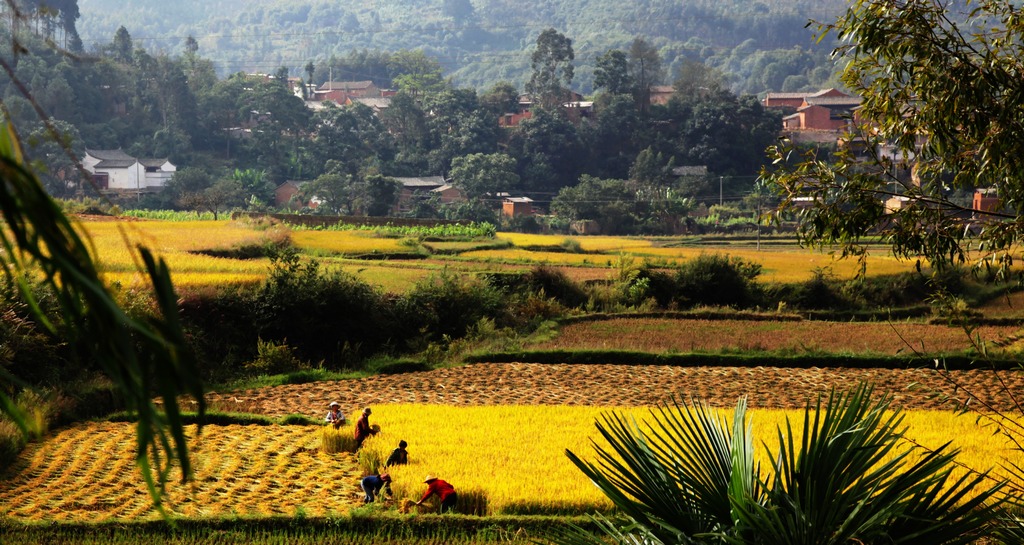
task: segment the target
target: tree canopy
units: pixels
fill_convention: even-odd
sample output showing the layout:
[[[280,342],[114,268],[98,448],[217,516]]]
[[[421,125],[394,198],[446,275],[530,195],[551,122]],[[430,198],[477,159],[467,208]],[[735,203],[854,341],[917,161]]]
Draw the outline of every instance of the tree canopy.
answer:
[[[863,99],[847,141],[863,145],[844,147],[835,159],[813,154],[800,155],[791,145],[775,149],[775,170],[767,173],[784,197],[782,213],[793,208],[798,198],[813,205],[803,212],[802,235],[810,244],[841,244],[843,255],[862,255],[867,251],[866,236],[880,233],[898,256],[915,259],[921,256],[937,267],[961,264],[976,258],[975,265],[999,273],[1007,273],[1014,258],[1011,252],[1024,233],[1024,111],[1019,107],[1024,100],[1024,41],[1024,22],[1019,7],[1007,1],[985,0],[968,4],[929,0],[901,3],[899,10],[883,0],[857,0],[836,22],[820,26],[821,32],[843,40],[834,56],[845,64],[841,81]],[[998,206],[977,210],[956,196],[978,188],[990,189],[998,198]],[[899,206],[885,206],[882,201],[895,198]]]

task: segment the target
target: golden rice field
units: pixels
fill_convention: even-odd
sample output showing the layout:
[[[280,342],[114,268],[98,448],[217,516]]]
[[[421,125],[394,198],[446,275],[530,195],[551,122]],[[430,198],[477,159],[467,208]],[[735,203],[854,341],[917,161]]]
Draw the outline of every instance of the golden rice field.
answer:
[[[524,270],[537,265],[545,265],[567,270],[570,277],[585,280],[608,278],[623,264],[648,262],[656,266],[673,266],[707,252],[720,252],[760,263],[763,268],[762,281],[786,283],[808,280],[818,269],[827,270],[839,278],[851,278],[858,268],[854,261],[835,261],[829,254],[802,249],[794,245],[766,246],[760,251],[747,246],[666,246],[680,241],[662,238],[544,235],[499,233],[497,242],[512,242],[512,248],[480,249],[480,243],[438,243],[433,245],[446,253],[426,259],[404,260],[394,258],[406,254],[415,255],[418,248],[401,244],[400,239],[379,237],[365,231],[289,231],[286,227],[256,228],[245,222],[220,220],[187,222],[153,221],[80,221],[80,226],[89,234],[108,280],[129,286],[140,280],[138,263],[129,249],[140,243],[149,247],[170,264],[177,285],[186,288],[258,282],[267,272],[267,259],[239,259],[206,255],[198,252],[217,250],[222,251],[288,236],[297,247],[330,265],[355,274],[388,291],[403,291],[442,268],[466,273],[509,268]],[[868,274],[883,275],[913,270],[913,264],[874,254],[868,260]],[[562,246],[567,239],[578,245],[580,253],[545,249]],[[354,257],[372,257],[376,254],[389,257],[386,261],[350,259]]]
[[[742,320],[680,320],[653,318],[621,318],[612,320],[562,324],[557,337],[529,346],[533,350],[629,350],[660,353],[718,352],[726,351],[751,353],[766,352],[798,354],[831,353],[890,356],[900,354],[941,354],[964,353],[970,346],[971,340],[962,328],[941,324],[897,322],[758,321]],[[990,350],[1014,350],[1024,330],[1017,326],[982,326],[971,332],[975,339],[981,339]]]
[[[458,491],[483,493],[491,514],[583,513],[610,507],[599,491],[565,458],[565,448],[593,460],[592,439],[602,444],[593,423],[602,414],[612,409],[642,421],[651,417],[648,408],[627,408],[505,405],[468,407],[399,404],[375,406],[374,420],[383,430],[363,447],[384,456],[401,438],[409,441],[410,465],[392,469],[396,499],[417,499],[424,489],[423,478],[428,473],[450,481]],[[166,506],[176,516],[192,518],[257,517],[284,515],[333,516],[360,505],[358,480],[362,473],[354,454],[326,454],[319,446],[320,426],[208,426],[193,442],[194,482],[170,485]],[[134,430],[132,424],[82,423],[65,429],[39,443],[32,444],[0,482],[0,515],[19,522],[81,522],[147,520],[157,518],[133,462]],[[1021,464],[1024,459],[996,437],[978,428],[971,417],[957,417],[948,412],[914,411],[907,415],[908,436],[924,446],[937,447],[951,438],[963,451],[958,460],[970,467],[988,469],[1006,458]],[[802,412],[759,409],[752,414],[754,436],[774,446],[774,429],[787,417],[802,419]]]

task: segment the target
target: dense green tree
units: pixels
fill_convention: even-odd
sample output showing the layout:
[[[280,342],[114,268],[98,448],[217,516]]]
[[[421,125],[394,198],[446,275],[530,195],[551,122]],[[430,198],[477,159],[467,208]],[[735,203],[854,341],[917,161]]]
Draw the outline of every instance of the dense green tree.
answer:
[[[110,48],[111,55],[116,61],[127,64],[132,62],[134,49],[132,38],[127,30],[124,26],[120,26],[115,33]]]
[[[545,109],[535,110],[533,117],[522,122],[518,128],[511,134],[508,149],[510,154],[517,158],[518,171],[525,190],[532,191],[553,192],[576,181],[583,166],[583,146],[575,125],[556,112]]]
[[[765,150],[774,143],[781,124],[777,113],[765,110],[758,99],[752,96],[739,97],[728,91],[719,91],[687,96],[676,93],[663,111],[659,113],[671,128],[668,133],[663,133],[665,140],[656,149],[678,158],[677,164],[706,166],[710,172],[725,175],[737,175],[750,176],[751,181],[764,163]]]
[[[391,55],[389,65],[394,75],[392,81],[398,89],[414,97],[422,95],[440,92],[447,85],[443,77],[442,70],[438,61],[427,56],[422,50],[408,51],[402,50]]]
[[[447,90],[424,101],[424,109],[430,112],[427,118],[431,136],[429,172],[447,173],[451,165],[452,157],[474,153],[489,153],[497,151],[498,141],[498,128],[497,119],[481,108],[475,90]]]
[[[594,87],[613,95],[630,93],[632,89],[629,74],[629,60],[625,52],[621,50],[608,50],[597,59],[594,71]]]
[[[600,179],[583,174],[576,185],[561,188],[550,204],[552,213],[571,220],[592,220],[597,222],[604,234],[616,234],[632,232],[642,212],[637,207],[636,193],[625,180],[613,179]]]
[[[245,193],[240,183],[234,179],[224,178],[218,180],[202,191],[186,193],[179,197],[179,205],[187,209],[203,212],[212,212],[216,221],[220,213],[244,205]]]
[[[499,116],[509,113],[518,112],[519,93],[514,85],[508,82],[499,82],[483,93],[479,99],[481,106],[487,110],[495,119]]]
[[[657,50],[641,37],[636,37],[630,45],[628,57],[628,71],[632,92],[638,108],[641,112],[646,112],[650,104],[650,86],[660,83],[663,77],[663,70],[660,56]]]
[[[720,92],[728,88],[726,76],[720,71],[695,60],[685,59],[677,70],[676,78],[673,83],[674,93],[683,97],[708,95]]]
[[[256,167],[266,170],[268,177],[275,183],[283,182],[289,169],[289,157],[293,156],[299,143],[298,140],[308,126],[311,115],[301,99],[290,92],[285,81],[278,79],[267,80],[258,77],[249,79],[251,87],[246,87],[236,101],[239,113],[252,127],[251,132],[252,138],[247,141],[249,155],[254,159]]]
[[[638,152],[637,147],[643,139],[640,133],[645,129],[631,96],[627,94],[619,94],[605,97],[596,113],[596,122],[584,125],[580,131],[589,158],[584,167],[587,173],[600,178],[626,178],[630,167]]]
[[[517,190],[520,182],[516,169],[516,161],[508,155],[503,153],[495,153],[489,154],[476,153],[453,158],[450,174],[453,184],[464,192],[469,199],[479,199],[489,194],[493,196],[500,192],[505,192]]]
[[[275,187],[266,177],[265,171],[254,169],[236,169],[232,173],[231,178],[239,184],[239,189],[242,194],[242,198],[247,201],[255,199],[264,204],[273,202]]]
[[[541,32],[536,41],[536,45],[531,57],[531,65],[532,75],[526,85],[526,90],[535,104],[548,109],[557,108],[569,99],[569,90],[574,74],[574,53],[571,40],[554,29],[550,28]]]
[[[314,132],[310,149],[314,164],[310,165],[309,172],[314,175],[322,173],[329,161],[336,161],[343,173],[353,176],[382,161],[390,160],[392,153],[390,137],[386,133],[381,120],[365,105],[357,104],[350,107],[343,108],[328,106],[315,113],[312,123]]]
[[[352,191],[353,185],[353,176],[342,174],[337,171],[330,171],[319,176],[304,187],[302,192],[305,202],[312,199],[318,201],[317,211],[327,211],[333,214],[352,214],[355,210],[355,196]]]
[[[389,214],[397,199],[401,186],[397,180],[377,174],[369,174],[356,187],[355,207],[367,216],[385,216]]]

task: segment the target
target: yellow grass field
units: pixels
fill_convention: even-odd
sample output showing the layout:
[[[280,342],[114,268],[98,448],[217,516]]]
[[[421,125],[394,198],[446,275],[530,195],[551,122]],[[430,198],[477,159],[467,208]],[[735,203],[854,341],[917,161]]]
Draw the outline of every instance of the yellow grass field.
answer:
[[[129,249],[141,242],[169,262],[177,286],[186,288],[258,282],[268,271],[267,259],[239,259],[206,255],[197,252],[260,244],[286,236],[303,252],[329,263],[335,263],[385,290],[397,292],[407,290],[418,281],[444,268],[465,273],[512,268],[523,270],[540,264],[566,269],[570,277],[584,279],[606,278],[624,263],[649,263],[655,266],[675,266],[705,253],[718,252],[760,263],[763,269],[760,281],[785,283],[803,281],[812,277],[816,270],[827,270],[839,278],[850,278],[857,272],[857,264],[852,261],[835,261],[830,255],[793,246],[767,246],[759,251],[748,246],[664,246],[679,240],[659,238],[545,235],[498,233],[498,241],[510,241],[514,247],[499,249],[478,249],[478,243],[434,244],[454,254],[406,261],[345,260],[346,256],[359,256],[415,254],[418,248],[401,244],[400,239],[380,237],[366,231],[340,231],[290,230],[285,227],[255,228],[250,223],[229,220],[185,222],[155,221],[83,221],[79,224],[92,240],[107,278],[128,287],[139,280],[138,267]],[[892,274],[913,270],[913,264],[874,254],[868,261],[868,275]],[[560,247],[568,239],[579,245],[580,253],[544,250],[543,247]]]
[[[590,441],[599,439],[593,421],[610,408],[555,406],[513,406],[459,407],[439,405],[376,405],[373,420],[382,427],[382,433],[368,440],[364,448],[385,456],[401,438],[409,441],[410,465],[393,469],[395,497],[418,499],[425,487],[421,482],[428,473],[449,481],[460,491],[486,494],[490,513],[580,513],[609,508],[610,504],[564,455],[567,448],[587,459],[594,459]],[[326,454],[319,448],[320,426],[207,426],[193,445],[195,480],[188,485],[170,485],[167,506],[175,516],[194,518],[293,515],[332,516],[360,505],[358,479],[362,474],[354,454]],[[156,519],[134,463],[134,427],[127,423],[80,423],[60,431],[41,442],[30,445],[0,482],[0,516],[21,522],[81,522]],[[1020,464],[1024,459],[968,416],[957,417],[948,412],[912,411],[907,416],[908,437],[933,448],[951,439],[963,451],[957,460],[970,467],[988,470],[1007,457]],[[799,411],[762,410],[752,412],[755,438],[774,445],[774,430],[786,415],[802,419]],[[638,420],[650,418],[648,408],[621,409]]]

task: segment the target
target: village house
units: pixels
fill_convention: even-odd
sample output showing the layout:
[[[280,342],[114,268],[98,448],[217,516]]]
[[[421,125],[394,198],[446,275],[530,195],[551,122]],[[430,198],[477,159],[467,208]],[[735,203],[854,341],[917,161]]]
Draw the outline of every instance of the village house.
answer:
[[[132,194],[155,193],[164,188],[176,172],[176,167],[165,158],[157,159],[135,158],[120,150],[87,150],[81,161],[83,166],[91,175],[94,186],[101,191],[118,194]]]
[[[394,177],[401,185],[398,197],[392,208],[392,215],[401,215],[409,212],[414,208],[417,200],[425,200],[437,195],[441,203],[458,202],[464,200],[464,195],[460,189],[447,183],[442,176],[426,176],[424,177]]]
[[[831,88],[814,92],[792,93],[768,93],[762,101],[765,108],[777,109],[786,114],[783,118],[783,129],[787,131],[824,131],[830,133],[836,133],[846,128],[855,111],[862,101],[860,97],[852,96],[835,89]],[[824,138],[832,138],[830,134]]]
[[[302,190],[310,181],[303,181],[287,180],[275,189],[274,203],[277,208],[287,208],[293,210],[298,210],[304,207],[312,209],[316,209],[323,200],[315,196],[311,197],[308,201],[304,202],[299,198],[302,194]]]
[[[528,197],[507,197],[503,199],[502,208],[502,214],[508,217],[523,216],[529,216],[534,214],[533,205],[533,200]]]
[[[331,100],[341,105],[346,103],[349,99],[366,98],[376,98],[382,96],[380,89],[371,81],[367,80],[365,81],[329,81],[324,83],[316,90],[311,98],[315,101]]]
[[[516,127],[524,120],[532,118],[532,98],[527,94],[521,94],[518,100],[518,110],[513,112],[507,112],[498,117],[498,121],[499,127],[506,128]],[[569,95],[570,100],[562,104],[562,106],[571,121],[578,123],[580,119],[593,116],[593,101],[583,101],[583,95],[570,90]]]
[[[668,103],[674,92],[673,86],[669,85],[652,85],[649,90],[649,103],[652,105],[664,105]]]

